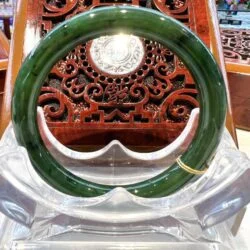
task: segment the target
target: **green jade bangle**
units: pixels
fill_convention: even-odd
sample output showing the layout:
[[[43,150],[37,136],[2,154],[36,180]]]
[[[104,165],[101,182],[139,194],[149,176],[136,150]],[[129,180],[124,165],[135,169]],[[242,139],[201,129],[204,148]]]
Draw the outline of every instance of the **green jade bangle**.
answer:
[[[60,24],[44,38],[25,60],[18,75],[15,85],[12,103],[12,118],[15,134],[19,144],[26,148],[32,164],[41,177],[50,185],[56,189],[69,195],[85,197],[93,197],[105,194],[117,186],[104,185],[90,182],[72,174],[55,160],[45,146],[40,136],[37,121],[37,103],[41,87],[46,77],[55,63],[62,58],[77,45],[101,36],[120,33],[131,34],[157,41],[173,51],[184,63],[191,73],[196,83],[199,93],[201,111],[199,118],[199,125],[194,139],[186,152],[181,156],[181,160],[186,164],[197,170],[203,170],[206,163],[212,156],[220,140],[224,125],[227,103],[225,87],[222,75],[213,57],[202,41],[183,25],[173,19],[158,12],[141,8],[120,6],[100,8],[81,14]],[[162,173],[148,180],[134,184],[121,186],[131,193],[141,197],[164,197],[176,191],[185,185],[194,175],[187,172],[180,168],[178,164],[174,163]]]

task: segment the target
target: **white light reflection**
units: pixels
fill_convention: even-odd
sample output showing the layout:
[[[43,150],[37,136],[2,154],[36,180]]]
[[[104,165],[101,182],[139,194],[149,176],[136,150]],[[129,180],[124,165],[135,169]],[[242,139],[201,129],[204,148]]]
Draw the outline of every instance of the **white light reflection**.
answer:
[[[113,75],[121,75],[129,73],[135,70],[141,63],[144,56],[144,48],[141,40],[137,37],[132,35],[128,35],[120,33],[121,34],[110,36],[104,36],[97,39],[93,40],[90,50],[90,54],[93,62],[100,70]]]

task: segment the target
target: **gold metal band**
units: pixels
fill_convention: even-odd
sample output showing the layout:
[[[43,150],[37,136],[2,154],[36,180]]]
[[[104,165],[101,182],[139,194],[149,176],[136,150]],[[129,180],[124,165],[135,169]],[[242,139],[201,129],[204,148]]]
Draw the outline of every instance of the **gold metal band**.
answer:
[[[182,161],[179,156],[176,160],[176,161],[179,166],[180,167],[187,172],[191,174],[198,175],[203,175],[207,170],[207,168],[206,168],[203,170],[197,170],[192,168],[188,166],[184,163]]]

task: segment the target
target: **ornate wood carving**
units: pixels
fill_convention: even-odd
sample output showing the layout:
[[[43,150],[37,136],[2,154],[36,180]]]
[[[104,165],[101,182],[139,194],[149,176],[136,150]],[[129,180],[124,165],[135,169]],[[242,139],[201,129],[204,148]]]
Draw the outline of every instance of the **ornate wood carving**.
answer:
[[[159,43],[140,38],[144,51],[142,60],[136,69],[124,74],[108,74],[98,67],[91,56],[90,51],[93,41],[78,46],[65,57],[55,65],[43,86],[39,102],[44,109],[48,126],[56,137],[63,143],[67,145],[77,144],[92,145],[103,145],[113,139],[119,139],[125,144],[132,146],[145,145],[160,147],[173,141],[181,132],[185,126],[191,111],[195,107],[199,106],[194,81],[183,64],[173,53]],[[194,5],[202,4],[194,0],[181,0],[167,1],[154,0],[150,1],[140,0],[121,0],[117,1],[107,0],[37,0],[33,2],[33,7],[28,11],[32,20],[37,20],[36,27],[41,37],[62,21],[82,12],[101,6],[124,4],[153,8],[173,17],[182,22],[201,36],[204,41],[208,43],[209,37],[206,12],[197,15],[198,11],[194,12]],[[37,15],[30,11],[36,9]],[[131,138],[136,133],[137,139]]]
[[[231,62],[235,63],[244,64],[250,65],[250,31],[248,30],[227,29],[221,29],[221,34],[224,53],[225,58],[227,62]]]
[[[194,88],[193,81],[189,74],[180,61],[168,50],[164,48],[158,43],[143,39],[143,43],[145,48],[145,57],[141,66],[136,70],[128,74],[120,76],[119,75],[113,76],[103,73],[88,59],[88,51],[89,44],[84,44],[77,47],[55,66],[48,77],[47,81],[42,89],[42,93],[39,102],[44,108],[48,122],[62,122],[91,123],[95,122],[100,123],[128,123],[131,125],[134,123],[154,123],[159,124],[163,123],[186,122],[192,108],[197,107],[198,103],[195,99],[197,92]]]

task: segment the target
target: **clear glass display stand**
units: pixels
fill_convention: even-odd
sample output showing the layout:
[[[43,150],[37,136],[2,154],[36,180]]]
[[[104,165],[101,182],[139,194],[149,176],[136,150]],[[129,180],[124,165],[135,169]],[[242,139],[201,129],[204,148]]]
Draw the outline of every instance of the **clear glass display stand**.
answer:
[[[80,222],[80,226],[72,226],[64,227],[66,217],[59,218],[54,217],[54,222],[45,221],[40,221],[36,220],[36,229],[32,229],[35,234],[31,236],[29,229],[22,225],[14,222],[9,219],[5,219],[5,225],[8,230],[4,230],[4,236],[2,239],[1,249],[15,249],[30,250],[38,249],[45,250],[49,249],[58,250],[80,249],[101,250],[127,249],[144,250],[181,249],[185,250],[216,249],[224,250],[233,249],[238,249],[234,243],[234,239],[230,230],[230,223],[226,222],[202,231],[200,227],[194,225],[190,228],[180,224],[170,217],[166,217],[155,221],[150,225],[144,225],[139,223],[127,225],[122,225],[127,229],[119,232],[119,225],[99,225],[100,231],[95,231],[91,230],[92,226],[90,222]],[[12,236],[16,240],[10,240]],[[62,224],[59,223],[60,219]],[[194,238],[194,232],[196,235]]]
[[[250,200],[250,161],[245,154],[237,150],[228,132],[225,130],[220,144],[207,172],[200,178],[193,181],[177,192],[167,197],[159,198],[141,198],[131,194],[121,187],[116,188],[104,195],[93,198],[84,198],[74,197],[58,192],[43,181],[33,168],[29,160],[26,150],[17,144],[11,123],[0,142],[0,249],[89,249],[186,249],[238,249],[235,245],[231,230],[235,221],[234,217]],[[192,112],[190,120],[177,141],[163,149],[154,153],[148,158],[143,159],[141,154],[130,151],[118,142],[114,142],[103,149],[92,154],[72,152],[62,146],[47,130],[41,112],[39,112],[40,129],[47,145],[57,158],[71,171],[87,179],[96,178],[97,182],[104,183],[127,183],[152,177],[165,169],[186,149],[193,136],[193,128],[197,125],[198,117],[198,110]],[[82,166],[73,166],[80,161]],[[108,171],[99,171],[103,168]],[[121,165],[125,167],[119,169]]]

